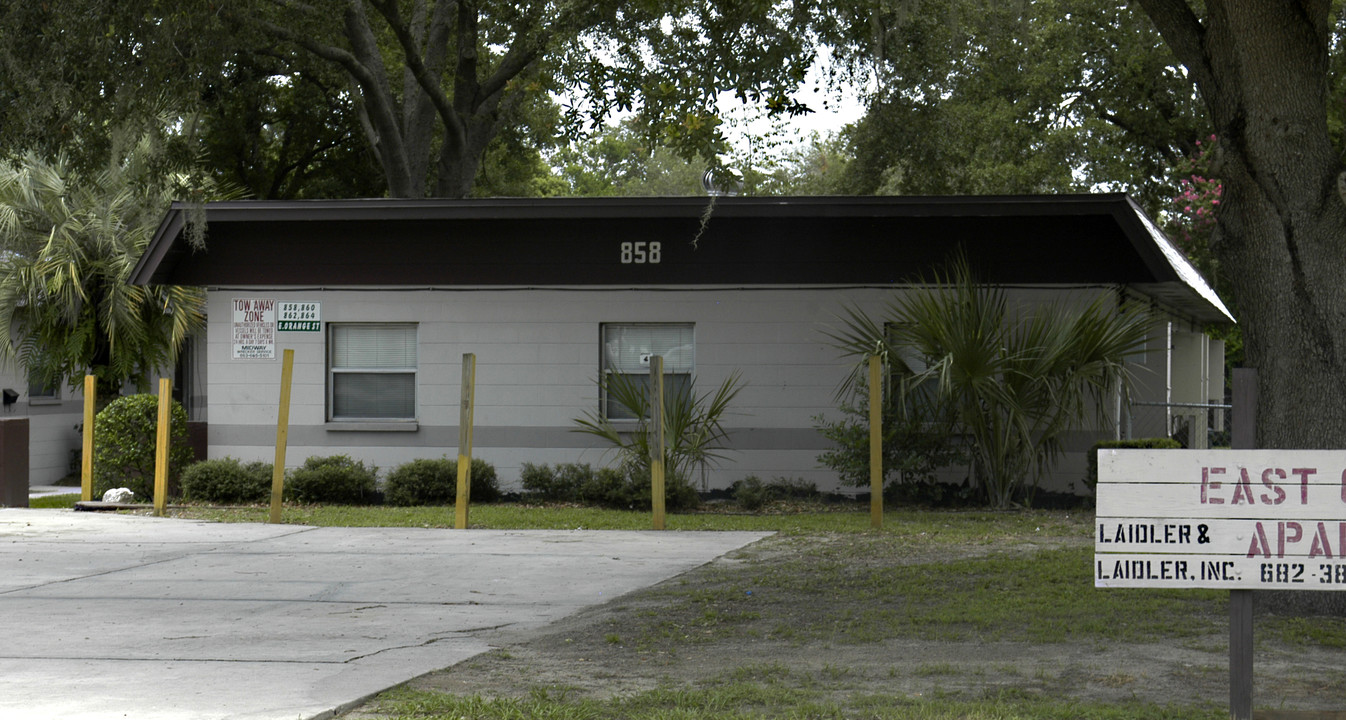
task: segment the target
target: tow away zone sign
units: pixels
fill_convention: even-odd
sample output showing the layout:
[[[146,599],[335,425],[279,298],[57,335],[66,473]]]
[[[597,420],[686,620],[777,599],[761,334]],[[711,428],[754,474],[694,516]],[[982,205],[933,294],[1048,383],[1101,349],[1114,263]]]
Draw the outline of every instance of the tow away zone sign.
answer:
[[[1107,449],[1099,451],[1094,576],[1095,587],[1346,590],[1346,451],[1248,450],[1135,450]]]

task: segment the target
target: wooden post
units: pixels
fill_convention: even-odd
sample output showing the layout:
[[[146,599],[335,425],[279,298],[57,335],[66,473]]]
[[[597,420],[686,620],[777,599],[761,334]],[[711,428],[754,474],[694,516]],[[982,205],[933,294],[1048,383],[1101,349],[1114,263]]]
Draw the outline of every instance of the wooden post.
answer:
[[[1229,652],[1230,702],[1230,713],[1232,720],[1251,720],[1253,701],[1254,634],[1253,629],[1253,590],[1232,590],[1230,594],[1229,622],[1230,632]],[[1231,443],[1232,449],[1253,449],[1257,448],[1256,431],[1256,420],[1258,401],[1257,370],[1249,368],[1235,368],[1232,377],[1232,414]]]
[[[664,425],[663,358],[657,355],[650,358],[650,426],[648,440],[650,454],[653,530],[665,530],[665,480]]]
[[[875,354],[869,358],[869,426],[871,510],[871,527],[877,529],[882,528],[883,514],[882,428],[881,404],[882,386],[880,358]]]
[[[95,419],[96,411],[96,378],[92,375],[86,375],[84,383],[84,394],[83,439],[81,465],[81,501],[92,501],[92,485]]]
[[[281,523],[284,480],[288,439],[288,420],[290,405],[294,353],[293,349],[285,349],[283,354],[281,384],[278,408],[278,419],[270,504],[269,523],[276,524]]]
[[[462,360],[462,372],[459,445],[457,464],[457,490],[455,506],[455,529],[467,529],[470,498],[471,470],[474,412],[475,360],[475,354],[465,353]]]
[[[154,515],[161,517],[165,514],[166,507],[167,481],[169,466],[171,406],[171,394],[172,380],[162,377],[159,382],[159,395],[154,490]]]

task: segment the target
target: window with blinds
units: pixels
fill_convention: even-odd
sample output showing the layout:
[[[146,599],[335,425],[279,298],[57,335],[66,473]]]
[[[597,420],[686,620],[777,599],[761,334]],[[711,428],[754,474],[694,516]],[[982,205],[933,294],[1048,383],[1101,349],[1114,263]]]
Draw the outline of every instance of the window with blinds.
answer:
[[[602,372],[604,377],[614,373],[625,375],[632,382],[643,388],[649,387],[650,358],[656,355],[663,357],[665,393],[690,393],[695,361],[694,326],[690,324],[622,324],[608,323],[601,325],[602,345]],[[601,400],[607,419],[635,419],[634,413],[605,395]]]
[[[329,324],[329,411],[331,420],[412,420],[416,418],[417,348],[417,326],[413,324]]]

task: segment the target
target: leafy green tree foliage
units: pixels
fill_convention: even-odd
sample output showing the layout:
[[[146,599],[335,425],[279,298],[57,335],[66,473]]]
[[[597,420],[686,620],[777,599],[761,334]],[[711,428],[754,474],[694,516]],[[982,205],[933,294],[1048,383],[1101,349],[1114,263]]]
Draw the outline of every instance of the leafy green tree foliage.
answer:
[[[648,136],[632,122],[609,127],[588,139],[572,143],[551,155],[551,162],[564,185],[563,194],[579,196],[698,196],[706,194],[701,179],[711,165],[703,159],[685,159],[669,148],[653,144]],[[738,153],[724,156],[721,162],[742,174],[738,194],[745,195],[822,195],[839,194],[849,157],[842,141],[837,136],[821,137],[815,133],[804,143],[770,153]]]
[[[854,157],[845,189],[854,194],[1028,193],[1087,190],[1100,184],[1130,191],[1152,208],[1163,201],[1167,166],[1193,149],[1192,142],[1208,133],[1207,121],[1189,83],[1145,18],[1124,2],[1089,0],[1023,0],[1015,3],[980,0],[933,0],[918,2],[874,1],[840,5],[823,31],[848,79],[860,78],[875,87],[866,115],[848,134]]]
[[[536,109],[554,106],[552,97],[568,98],[556,118],[572,137],[616,111],[635,113],[660,141],[689,156],[697,151],[712,156],[724,140],[714,105],[723,90],[734,90],[742,101],[787,114],[806,111],[788,95],[803,78],[811,57],[806,31],[818,11],[812,4],[781,5],[755,0],[678,0],[674,2],[470,2],[455,0],[343,0],[325,5],[285,0],[237,0],[222,4],[209,0],[54,0],[0,7],[6,34],[0,41],[0,141],[11,148],[67,149],[81,166],[85,154],[68,147],[72,118],[83,117],[104,128],[169,107],[189,118],[210,108],[208,130],[214,161],[268,161],[246,185],[265,197],[295,193],[286,187],[317,167],[324,181],[342,184],[336,168],[366,151],[373,157],[388,195],[465,197],[477,182],[495,138],[507,129],[538,131]],[[362,146],[332,143],[355,128],[366,138]],[[330,123],[321,122],[321,109],[334,109]]]
[[[0,3],[0,93],[0,158],[15,159],[31,151],[44,158],[64,154],[70,167],[82,173],[102,168],[118,142],[117,129],[157,122],[167,109],[181,113],[194,103],[214,71],[228,60],[230,39],[238,32],[213,3],[167,2],[163,0],[47,0]],[[163,150],[175,165],[192,158],[194,150],[183,136]]]
[[[0,169],[0,352],[5,358],[18,358],[33,378],[51,386],[64,382],[75,388],[89,372],[98,378],[101,396],[116,394],[128,380],[146,390],[150,373],[171,367],[185,337],[203,323],[203,293],[198,289],[173,286],[135,287],[127,282],[172,196],[206,198],[214,184],[180,174],[164,175],[151,137],[143,136],[126,155],[97,172],[75,171],[63,157],[47,162],[33,153]]]
[[[708,165],[703,161],[684,159],[669,149],[652,144],[647,134],[642,133],[631,121],[607,128],[586,140],[573,143],[554,154],[550,161],[565,185],[564,194],[579,196],[684,196],[705,194],[700,180]]]
[[[1141,348],[1150,326],[1149,316],[1134,310],[1118,312],[1113,296],[1102,295],[1078,311],[1059,305],[1043,306],[1021,314],[1011,311],[1004,289],[977,283],[965,261],[957,261],[952,272],[894,296],[878,321],[851,307],[832,336],[837,347],[860,362],[877,353],[899,379],[893,400],[902,401],[933,390],[933,401],[952,415],[956,429],[969,437],[976,476],[988,502],[1000,508],[1030,497],[1042,477],[1062,454],[1064,435],[1091,418],[1102,423],[1106,397],[1129,384],[1124,358]],[[861,362],[844,391],[848,392],[859,381]]]
[[[273,48],[262,50],[241,47],[202,88],[198,101],[183,99],[184,108],[194,108],[196,121],[193,127],[200,162],[224,182],[243,189],[247,195],[260,199],[371,197],[384,195],[385,183],[360,125],[358,112],[344,75],[302,51],[281,52]]]

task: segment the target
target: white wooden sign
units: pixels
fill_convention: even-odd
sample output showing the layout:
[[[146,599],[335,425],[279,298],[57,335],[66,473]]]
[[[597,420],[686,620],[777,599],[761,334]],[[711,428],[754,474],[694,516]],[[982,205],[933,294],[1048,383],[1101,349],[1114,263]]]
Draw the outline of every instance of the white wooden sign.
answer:
[[[1107,449],[1099,451],[1094,575],[1096,587],[1346,590],[1346,451],[1276,450],[1141,450]]]
[[[275,298],[232,298],[233,348],[232,357],[236,359],[271,359],[275,357],[276,303]]]
[[[321,319],[320,302],[280,302],[278,315],[277,326],[277,331],[304,332],[321,332]]]

